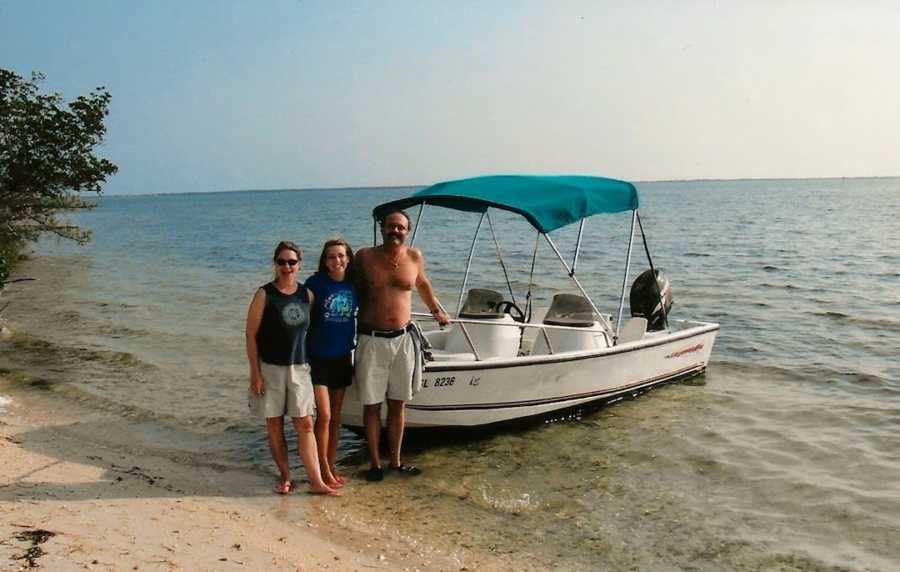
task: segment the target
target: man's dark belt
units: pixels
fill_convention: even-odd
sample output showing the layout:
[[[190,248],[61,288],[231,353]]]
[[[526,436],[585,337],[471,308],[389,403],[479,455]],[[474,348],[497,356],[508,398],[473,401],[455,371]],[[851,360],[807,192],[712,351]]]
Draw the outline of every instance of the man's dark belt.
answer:
[[[407,325],[400,329],[394,330],[379,330],[370,328],[363,326],[358,326],[357,331],[359,334],[366,335],[370,335],[375,337],[388,338],[392,338],[400,336],[412,330],[414,326],[412,322],[407,324]]]

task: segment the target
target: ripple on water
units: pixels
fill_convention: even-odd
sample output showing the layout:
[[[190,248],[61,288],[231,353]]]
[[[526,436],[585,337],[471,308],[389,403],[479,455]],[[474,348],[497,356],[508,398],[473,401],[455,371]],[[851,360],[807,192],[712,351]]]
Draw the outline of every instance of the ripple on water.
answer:
[[[900,525],[900,492],[889,475],[900,468],[900,459],[881,449],[891,438],[880,442],[864,432],[848,442],[847,428],[860,424],[859,416],[882,417],[880,423],[897,433],[890,409],[850,407],[812,392],[809,384],[773,384],[770,376],[760,372],[741,380],[712,376],[704,386],[672,386],[597,412],[578,421],[490,437],[466,444],[439,444],[413,454],[430,476],[419,483],[428,490],[432,518],[452,529],[461,531],[460,542],[533,554],[536,559],[572,567],[695,567],[699,569],[756,569],[780,560],[802,562],[810,569],[826,569],[850,562],[886,563],[899,555],[889,540]],[[867,541],[864,546],[834,542],[844,534]],[[883,481],[880,490],[868,485],[873,474]],[[514,527],[503,519],[515,516]]]

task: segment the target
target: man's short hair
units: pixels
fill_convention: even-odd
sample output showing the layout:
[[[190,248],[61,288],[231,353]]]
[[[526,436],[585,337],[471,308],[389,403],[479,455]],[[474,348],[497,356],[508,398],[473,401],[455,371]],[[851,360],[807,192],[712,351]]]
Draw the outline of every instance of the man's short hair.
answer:
[[[395,208],[388,211],[384,214],[378,219],[379,226],[382,228],[384,227],[385,220],[390,216],[394,214],[400,214],[406,218],[407,222],[407,229],[411,229],[411,219],[407,212],[399,208]]]

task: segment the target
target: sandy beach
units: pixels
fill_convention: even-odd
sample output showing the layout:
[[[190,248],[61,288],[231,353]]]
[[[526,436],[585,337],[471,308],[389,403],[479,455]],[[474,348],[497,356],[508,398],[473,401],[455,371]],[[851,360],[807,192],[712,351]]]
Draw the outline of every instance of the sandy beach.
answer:
[[[405,537],[387,527],[379,515],[365,513],[369,505],[359,505],[358,489],[368,485],[353,477],[340,498],[322,498],[302,493],[306,483],[298,483],[299,492],[283,497],[271,494],[272,478],[250,471],[229,470],[203,463],[174,461],[152,453],[153,443],[127,443],[130,433],[122,420],[101,412],[81,410],[69,404],[61,408],[53,400],[15,390],[11,385],[30,382],[8,372],[0,376],[4,387],[0,422],[0,569],[18,570],[38,567],[49,570],[372,570],[495,570],[528,567],[512,561],[512,557],[474,554],[461,547],[422,542],[421,538]],[[303,476],[295,467],[295,479]]]

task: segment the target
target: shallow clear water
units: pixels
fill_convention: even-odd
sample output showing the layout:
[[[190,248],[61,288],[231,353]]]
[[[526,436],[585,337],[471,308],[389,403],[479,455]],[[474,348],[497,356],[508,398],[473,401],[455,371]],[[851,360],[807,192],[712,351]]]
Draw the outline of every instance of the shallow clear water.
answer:
[[[709,372],[693,382],[668,386],[573,421],[465,439],[428,437],[409,443],[409,458],[428,471],[414,486],[398,479],[354,489],[355,499],[391,527],[484,550],[522,553],[563,568],[720,569],[898,569],[900,563],[900,378],[900,242],[894,218],[900,213],[900,179],[689,182],[640,184],[642,218],[655,262],[672,280],[676,302],[672,316],[721,322]],[[269,464],[260,428],[247,417],[243,321],[252,290],[268,279],[270,250],[280,238],[294,239],[305,249],[305,271],[314,267],[321,243],[331,234],[343,233],[355,246],[372,243],[371,207],[407,193],[409,189],[346,190],[254,192],[103,198],[98,208],[77,218],[96,233],[94,242],[83,248],[46,241],[19,273],[39,280],[14,284],[3,296],[10,304],[4,315],[22,333],[0,347],[0,368],[25,372],[32,387],[182,435],[168,445],[174,454],[236,465]],[[418,243],[426,253],[429,272],[446,306],[454,308],[476,217],[429,210]],[[628,220],[626,214],[589,220],[578,272],[600,306],[614,313],[621,285]],[[499,213],[494,221],[518,296],[523,296],[534,235],[523,222]],[[504,287],[490,238],[481,239],[470,286]],[[536,280],[541,300],[566,283],[554,255],[542,246]],[[347,433],[342,457],[351,468],[363,461],[358,440]],[[570,257],[575,228],[554,234],[558,245]],[[638,250],[632,277],[646,266]]]

